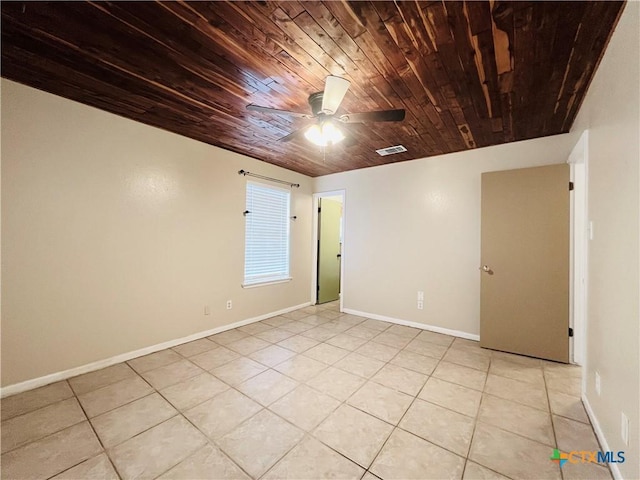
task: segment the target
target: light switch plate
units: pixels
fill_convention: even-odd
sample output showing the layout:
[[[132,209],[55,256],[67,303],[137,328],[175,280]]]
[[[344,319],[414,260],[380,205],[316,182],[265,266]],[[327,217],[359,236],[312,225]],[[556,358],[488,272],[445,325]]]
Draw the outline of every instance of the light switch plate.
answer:
[[[621,412],[621,436],[623,441],[625,445],[629,446],[629,419],[625,414],[624,412]]]

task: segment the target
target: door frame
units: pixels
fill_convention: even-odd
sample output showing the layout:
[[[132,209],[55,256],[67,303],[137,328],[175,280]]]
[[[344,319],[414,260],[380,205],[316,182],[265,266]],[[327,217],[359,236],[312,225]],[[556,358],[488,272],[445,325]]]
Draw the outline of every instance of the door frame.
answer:
[[[586,361],[587,331],[588,268],[589,223],[588,218],[588,146],[589,130],[584,130],[571,152],[567,161],[570,167],[570,178],[574,185],[574,189],[570,199],[570,215],[571,221],[570,236],[570,325],[574,331],[574,335],[570,340],[570,362],[584,366]]]
[[[317,304],[317,278],[318,270],[317,265],[319,252],[318,247],[319,234],[318,227],[318,215],[319,199],[326,197],[342,196],[342,211],[341,222],[342,238],[341,251],[340,274],[340,289],[339,294],[340,308],[340,312],[343,312],[344,290],[344,266],[345,262],[346,228],[346,192],[343,188],[342,190],[337,190],[315,193],[313,195],[312,208],[312,224],[313,228],[312,239],[313,244],[311,290],[311,305]]]

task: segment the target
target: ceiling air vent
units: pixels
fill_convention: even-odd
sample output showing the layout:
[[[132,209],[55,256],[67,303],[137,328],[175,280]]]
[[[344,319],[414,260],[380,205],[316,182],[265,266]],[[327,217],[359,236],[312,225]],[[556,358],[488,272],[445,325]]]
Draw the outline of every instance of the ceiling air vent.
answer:
[[[396,145],[398,146],[392,146],[377,150],[375,151],[381,156],[385,156],[400,153],[408,151],[405,147],[401,145]]]

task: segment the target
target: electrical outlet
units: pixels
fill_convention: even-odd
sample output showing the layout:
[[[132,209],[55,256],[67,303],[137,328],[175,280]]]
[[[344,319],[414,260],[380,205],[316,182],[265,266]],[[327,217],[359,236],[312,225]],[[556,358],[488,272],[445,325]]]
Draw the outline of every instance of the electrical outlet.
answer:
[[[418,291],[417,294],[417,300],[420,301],[424,301],[424,292],[422,291]]]
[[[420,301],[417,301],[417,309],[419,310],[423,310],[424,306],[424,302],[422,300],[418,300]]]
[[[204,308],[204,315],[210,315],[210,307],[209,305],[205,305]]]
[[[601,380],[599,372],[596,371],[595,374],[595,390],[598,396],[602,395],[601,394]]]
[[[625,445],[629,446],[629,419],[625,414],[624,412],[621,412],[621,436],[623,441]]]
[[[232,309],[232,301],[230,300],[229,299],[226,303],[226,309]]]

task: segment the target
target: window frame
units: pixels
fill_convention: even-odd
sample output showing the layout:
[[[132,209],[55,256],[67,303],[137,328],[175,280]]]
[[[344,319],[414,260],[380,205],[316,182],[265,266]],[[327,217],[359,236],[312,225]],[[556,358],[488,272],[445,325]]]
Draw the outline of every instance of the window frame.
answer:
[[[284,219],[286,227],[286,266],[287,270],[285,274],[279,275],[276,273],[262,275],[262,279],[254,275],[253,277],[247,277],[247,266],[249,238],[249,222],[251,213],[245,214],[244,260],[244,266],[242,288],[252,288],[283,283],[288,282],[292,280],[291,271],[291,219],[292,193],[290,189],[283,188],[265,183],[247,180],[245,191],[245,210],[251,212],[251,208],[256,208],[249,206],[249,196],[250,188],[259,188],[283,192],[286,194],[287,202],[286,215]]]

